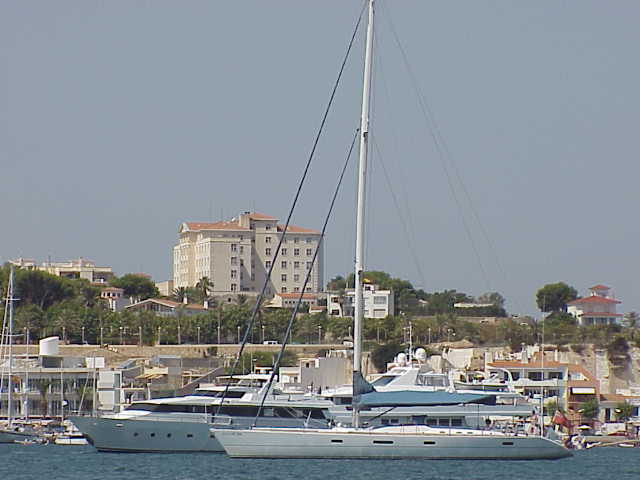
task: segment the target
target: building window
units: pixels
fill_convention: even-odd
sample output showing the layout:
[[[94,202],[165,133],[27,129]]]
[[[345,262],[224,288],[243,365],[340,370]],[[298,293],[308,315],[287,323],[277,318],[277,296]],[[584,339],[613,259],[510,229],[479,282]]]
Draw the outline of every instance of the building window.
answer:
[[[231,247],[231,252],[237,252],[237,244],[231,244],[230,249]]]
[[[231,275],[230,275],[232,279],[238,278],[237,277],[237,271],[235,270],[231,270]]]
[[[294,237],[294,243],[297,244],[299,243],[299,239],[298,237]]]
[[[287,280],[287,275],[285,274],[281,274],[281,280],[282,282],[286,282]]]
[[[271,268],[271,261],[266,261],[265,263],[265,267],[267,270]]]
[[[239,248],[239,252],[240,254],[244,253],[244,247],[241,245]]]
[[[294,269],[299,269],[300,267],[300,263],[299,261],[295,261],[294,264]]]
[[[282,261],[281,264],[281,268],[286,269],[287,267],[287,261]]]
[[[267,224],[265,227],[266,230],[270,230],[272,229],[272,225],[271,224]]]
[[[308,256],[312,256],[313,254],[313,250],[311,248],[307,248],[306,251],[306,255]]]
[[[231,290],[232,292],[236,292],[237,290],[237,284],[233,283],[231,285]]]
[[[306,262],[306,269],[309,270],[312,268],[312,262]]]
[[[295,248],[294,251],[294,256],[299,256],[300,253],[300,249],[299,248]]]
[[[271,256],[271,248],[266,248],[265,251],[265,255],[267,256]]]
[[[241,257],[240,262],[240,266],[244,266],[244,261]]]
[[[231,256],[230,264],[233,266],[237,265],[237,262],[238,258],[234,256],[232,258]]]
[[[299,292],[299,287],[294,287],[294,292],[297,292],[295,293]]]
[[[377,304],[382,305],[387,303],[387,297],[383,296],[375,296],[374,299],[374,304]]]
[[[307,237],[306,239],[306,243],[312,243],[312,239],[311,237]]]
[[[287,288],[286,286],[282,286],[281,289],[281,293],[287,293]]]
[[[300,278],[299,274],[294,274],[294,282],[299,282],[300,279],[299,276]]]
[[[311,287],[307,287],[306,290],[306,292],[311,292],[312,288],[311,290]]]
[[[271,243],[272,237],[270,236],[266,236],[265,239],[265,243]]]
[[[286,256],[287,254],[287,248],[282,248],[281,250],[281,254],[282,256]]]

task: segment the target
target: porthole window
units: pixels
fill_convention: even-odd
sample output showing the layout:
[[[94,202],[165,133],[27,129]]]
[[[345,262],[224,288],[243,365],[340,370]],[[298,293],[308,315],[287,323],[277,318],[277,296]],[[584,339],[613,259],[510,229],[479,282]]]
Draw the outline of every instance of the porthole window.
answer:
[[[170,433],[169,433],[167,434],[167,438],[169,438],[173,435]]]
[[[155,437],[155,433],[151,433],[150,435],[151,437]]]
[[[139,435],[138,432],[134,432],[133,436],[136,437]]]
[[[187,438],[192,438],[193,436],[193,434],[187,434]]]

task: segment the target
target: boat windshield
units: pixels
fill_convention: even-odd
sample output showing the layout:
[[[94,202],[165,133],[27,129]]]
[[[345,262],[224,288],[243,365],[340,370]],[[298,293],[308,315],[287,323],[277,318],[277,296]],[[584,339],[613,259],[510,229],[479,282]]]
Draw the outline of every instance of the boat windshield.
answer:
[[[385,375],[380,377],[371,383],[374,387],[384,386],[387,385],[397,378],[397,376],[393,375]]]

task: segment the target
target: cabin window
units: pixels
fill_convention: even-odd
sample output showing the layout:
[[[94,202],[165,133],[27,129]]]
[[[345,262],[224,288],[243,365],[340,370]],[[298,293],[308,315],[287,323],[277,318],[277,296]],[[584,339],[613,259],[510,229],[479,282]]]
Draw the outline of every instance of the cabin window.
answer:
[[[373,440],[373,444],[393,444],[394,442],[390,440]]]

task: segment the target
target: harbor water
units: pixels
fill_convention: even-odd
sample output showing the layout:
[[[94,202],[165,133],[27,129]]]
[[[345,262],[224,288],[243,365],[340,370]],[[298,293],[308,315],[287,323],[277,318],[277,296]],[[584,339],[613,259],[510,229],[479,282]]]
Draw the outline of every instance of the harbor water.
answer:
[[[478,479],[505,480],[522,479],[587,480],[591,479],[622,480],[640,480],[640,448],[625,448],[613,447],[576,451],[574,457],[553,461],[444,461],[422,460],[267,460],[231,459],[222,454],[131,454],[99,453],[89,446],[74,447],[50,445],[0,445],[0,480],[32,480],[36,479],[75,480],[121,479],[134,480],[198,480],[215,479],[316,480],[339,479],[362,480],[399,478],[429,480],[473,480]]]

